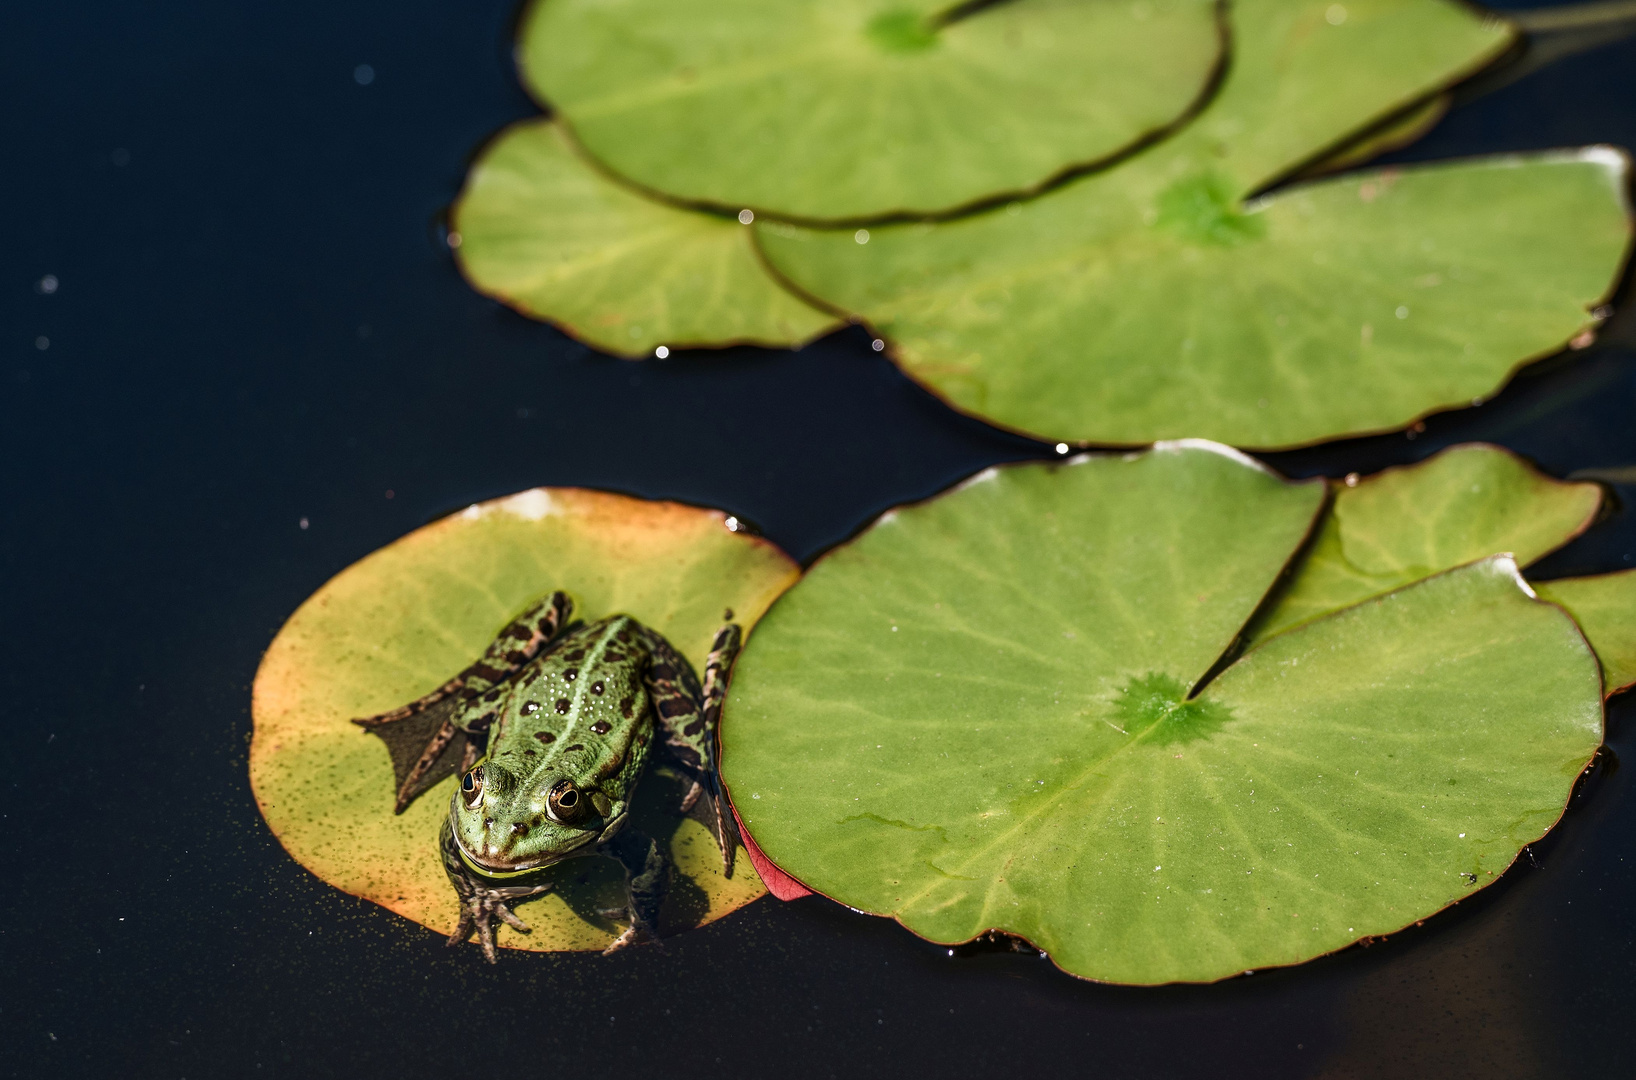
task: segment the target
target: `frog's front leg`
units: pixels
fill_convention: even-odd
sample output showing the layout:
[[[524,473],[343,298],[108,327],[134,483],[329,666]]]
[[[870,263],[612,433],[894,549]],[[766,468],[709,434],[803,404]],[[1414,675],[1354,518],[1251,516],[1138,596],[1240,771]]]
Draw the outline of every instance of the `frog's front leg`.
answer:
[[[446,943],[451,947],[464,943],[476,931],[486,960],[491,964],[497,963],[493,921],[496,916],[517,931],[527,933],[532,931],[507,906],[510,902],[540,894],[549,890],[552,885],[494,887],[471,872],[460,858],[449,821],[445,818],[440,835],[440,851],[445,871],[456,891],[461,908],[459,922]]]
[[[601,850],[621,863],[626,870],[627,906],[624,913],[630,920],[630,926],[603,951],[605,956],[632,945],[658,940],[658,915],[668,888],[672,865],[669,858],[659,844],[633,826],[627,824],[603,845]]]
[[[480,659],[429,694],[393,711],[351,721],[381,737],[387,743],[397,783],[394,813],[402,813],[415,796],[452,770],[436,771],[451,743],[464,737],[460,771],[468,770],[478,757],[478,740],[483,738],[509,680],[567,625],[574,605],[560,590],[534,603],[501,631]]]

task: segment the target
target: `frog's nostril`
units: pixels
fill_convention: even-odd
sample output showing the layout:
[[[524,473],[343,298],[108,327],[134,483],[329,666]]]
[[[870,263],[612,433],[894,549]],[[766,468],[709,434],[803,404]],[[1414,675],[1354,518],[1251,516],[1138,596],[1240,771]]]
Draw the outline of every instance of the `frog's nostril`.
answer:
[[[530,825],[525,822],[518,822],[513,825],[511,830],[514,835],[521,836],[526,835],[530,830]]]

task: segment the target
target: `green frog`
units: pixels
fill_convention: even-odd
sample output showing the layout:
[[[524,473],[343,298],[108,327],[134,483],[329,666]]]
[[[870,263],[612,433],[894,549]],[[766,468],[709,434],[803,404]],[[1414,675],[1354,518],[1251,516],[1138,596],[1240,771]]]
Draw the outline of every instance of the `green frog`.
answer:
[[[551,884],[527,883],[529,874],[571,858],[599,853],[619,861],[626,871],[626,907],[603,914],[629,923],[605,953],[657,939],[657,919],[672,869],[666,851],[629,821],[633,792],[657,751],[692,782],[681,809],[699,814],[714,835],[730,878],[739,837],[716,770],[716,730],[729,671],[740,645],[741,629],[729,621],[715,636],[701,684],[690,664],[662,635],[623,614],[586,624],[572,621],[573,601],[558,591],[533,604],[506,627],[478,660],[428,695],[391,712],[353,721],[387,741],[397,776],[396,813],[447,774],[461,774],[439,836],[442,862],[459,900],[460,920],[448,944],[464,943],[476,931],[487,961],[495,962],[495,918],[524,933],[529,930],[508,905],[551,889]]]

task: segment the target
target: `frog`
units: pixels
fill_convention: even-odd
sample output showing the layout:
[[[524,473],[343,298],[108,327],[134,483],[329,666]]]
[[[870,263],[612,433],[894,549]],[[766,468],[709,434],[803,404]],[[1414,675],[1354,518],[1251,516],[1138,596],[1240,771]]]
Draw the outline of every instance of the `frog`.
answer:
[[[665,849],[630,822],[631,800],[645,773],[660,759],[690,782],[680,809],[703,820],[721,851],[724,873],[731,878],[740,837],[717,768],[717,731],[728,678],[743,638],[729,608],[709,650],[702,683],[689,662],[663,635],[622,613],[587,623],[573,619],[574,601],[559,590],[532,603],[506,625],[478,659],[429,693],[399,708],[352,722],[387,741],[397,776],[393,812],[401,814],[418,796],[452,773],[460,776],[438,835],[438,853],[459,905],[459,921],[447,944],[460,945],[476,934],[486,961],[496,963],[496,921],[524,934],[531,930],[510,908],[552,888],[537,872],[574,858],[599,854],[619,862],[625,870],[625,907],[601,913],[626,925],[604,954],[659,939],[658,916],[673,868]]]

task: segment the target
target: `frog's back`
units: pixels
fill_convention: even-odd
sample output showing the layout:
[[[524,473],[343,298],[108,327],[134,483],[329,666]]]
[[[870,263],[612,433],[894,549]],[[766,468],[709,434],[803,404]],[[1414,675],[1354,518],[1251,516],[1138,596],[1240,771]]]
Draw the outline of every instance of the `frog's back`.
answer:
[[[552,772],[592,781],[637,772],[651,742],[653,723],[644,678],[651,658],[638,623],[627,616],[612,616],[570,631],[519,674],[490,738],[488,757],[522,776]]]

